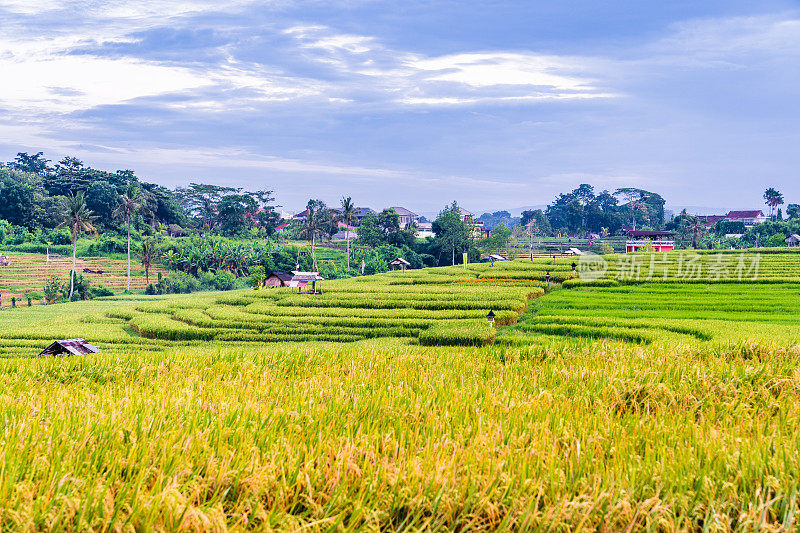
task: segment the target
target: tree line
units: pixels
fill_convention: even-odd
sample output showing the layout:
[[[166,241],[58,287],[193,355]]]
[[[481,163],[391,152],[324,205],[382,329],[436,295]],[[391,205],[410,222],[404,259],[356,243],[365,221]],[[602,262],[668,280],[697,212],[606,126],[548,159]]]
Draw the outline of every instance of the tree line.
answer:
[[[661,229],[665,223],[665,200],[658,193],[636,188],[618,188],[612,192],[605,190],[597,192],[591,184],[582,184],[569,192],[561,193],[544,209],[532,209],[523,211],[520,218],[512,217],[508,211],[499,211],[492,213],[485,213],[477,219],[492,228],[503,224],[508,227],[530,225],[538,235],[554,235],[617,234],[624,228],[639,229],[644,228]]]
[[[81,193],[88,209],[92,212],[97,230],[126,232],[132,227],[140,231],[157,230],[161,226],[171,234],[180,234],[190,229],[212,232],[229,236],[243,236],[255,229],[258,234],[271,235],[281,219],[276,212],[272,192],[265,190],[249,191],[239,188],[194,183],[174,191],[159,185],[140,180],[132,170],[117,170],[113,172],[95,169],[74,157],[65,157],[54,165],[40,152],[32,154],[18,153],[15,159],[0,166],[0,218],[30,231],[52,229],[59,225],[67,208],[67,199]],[[115,215],[121,196],[138,196],[143,206],[130,221]]]

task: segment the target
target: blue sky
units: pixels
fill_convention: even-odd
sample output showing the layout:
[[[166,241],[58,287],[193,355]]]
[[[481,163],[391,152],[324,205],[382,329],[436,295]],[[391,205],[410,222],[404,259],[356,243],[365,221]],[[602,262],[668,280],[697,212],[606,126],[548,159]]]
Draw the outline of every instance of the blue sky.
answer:
[[[771,185],[783,191],[788,201],[800,203],[800,98],[800,3],[784,1],[484,1],[214,1],[0,0],[0,159],[10,160],[17,151],[44,151],[53,159],[72,154],[99,168],[133,168],[142,179],[173,186],[195,181],[273,190],[286,210],[297,210],[312,196],[333,204],[348,194],[361,206],[403,205],[420,212],[432,212],[454,199],[474,212],[548,203],[558,193],[588,181],[601,189],[632,185],[660,192],[670,204],[737,208],[760,207],[762,190]]]

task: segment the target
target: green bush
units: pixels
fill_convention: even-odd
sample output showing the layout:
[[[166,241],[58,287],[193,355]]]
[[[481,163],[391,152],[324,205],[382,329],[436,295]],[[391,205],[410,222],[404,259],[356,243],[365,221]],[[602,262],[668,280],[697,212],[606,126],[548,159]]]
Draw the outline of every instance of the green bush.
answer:
[[[218,271],[214,274],[211,287],[216,290],[223,291],[233,290],[235,284],[236,278],[234,275],[227,271]]]
[[[99,286],[91,289],[90,294],[90,298],[103,297],[114,296],[113,291],[103,286]]]
[[[69,230],[65,228],[59,229],[53,229],[43,233],[41,237],[51,244],[56,245],[68,246],[72,244],[71,237]]]

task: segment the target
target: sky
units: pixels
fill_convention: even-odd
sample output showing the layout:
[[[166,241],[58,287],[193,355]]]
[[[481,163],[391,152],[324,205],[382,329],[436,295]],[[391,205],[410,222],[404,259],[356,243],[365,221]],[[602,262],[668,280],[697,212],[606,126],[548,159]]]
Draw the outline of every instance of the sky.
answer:
[[[54,161],[71,154],[100,169],[133,168],[141,179],[173,187],[198,182],[274,191],[285,211],[300,211],[310,197],[336,205],[345,194],[364,207],[404,206],[420,213],[434,212],[454,200],[475,213],[550,203],[557,194],[589,182],[599,190],[630,186],[659,192],[670,206],[713,208],[761,208],[764,188],[778,187],[789,202],[800,203],[800,2],[780,0],[617,0],[508,1],[418,0],[176,0],[0,0],[0,160],[11,160],[18,151],[43,152]]]

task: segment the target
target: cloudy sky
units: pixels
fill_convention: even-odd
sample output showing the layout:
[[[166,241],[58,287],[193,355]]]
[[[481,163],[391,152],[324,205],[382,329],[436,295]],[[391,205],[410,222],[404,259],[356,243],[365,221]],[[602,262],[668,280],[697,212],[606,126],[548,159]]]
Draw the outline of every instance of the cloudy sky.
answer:
[[[17,151],[44,151],[53,160],[72,154],[100,169],[133,168],[142,179],[173,186],[195,181],[275,190],[282,206],[294,211],[314,196],[335,204],[344,193],[367,206],[404,205],[420,212],[434,211],[453,199],[474,212],[548,203],[556,193],[587,182],[602,188],[637,186],[662,193],[670,205],[758,208],[767,185],[784,191],[787,201],[800,202],[800,3],[781,0],[575,0],[553,1],[385,0],[177,0],[0,0],[0,160],[11,160]]]

